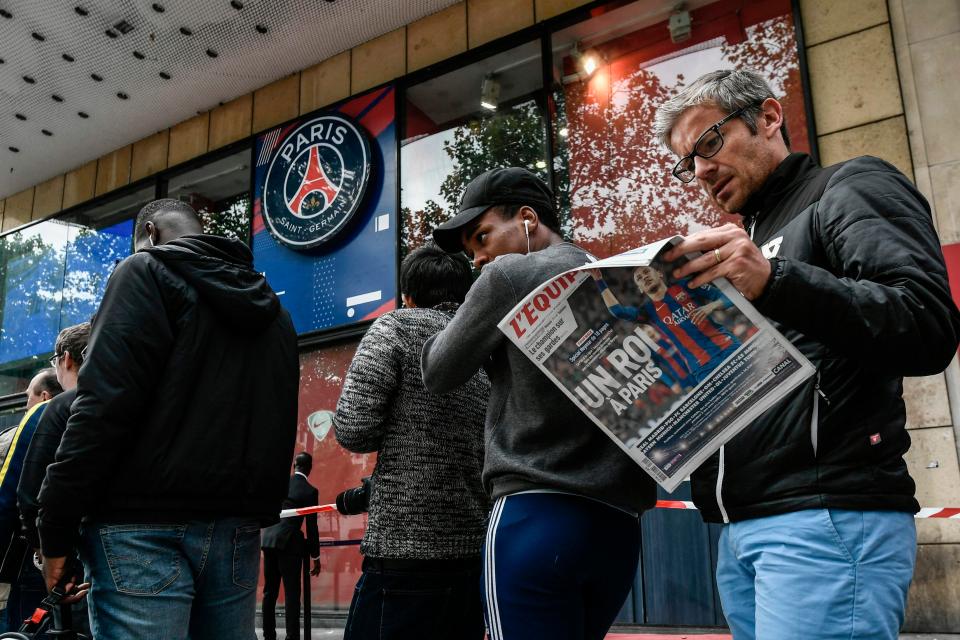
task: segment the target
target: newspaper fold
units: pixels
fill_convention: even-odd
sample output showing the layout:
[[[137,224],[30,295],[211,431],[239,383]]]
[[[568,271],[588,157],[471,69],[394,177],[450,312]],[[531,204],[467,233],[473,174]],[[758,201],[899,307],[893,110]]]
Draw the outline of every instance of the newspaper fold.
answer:
[[[676,279],[671,273],[695,254],[668,263],[662,254],[683,239],[679,235],[599,261],[555,277],[528,295],[497,326],[599,427],[667,491],[672,491],[694,470],[749,423],[814,373],[810,362],[759,313],[725,278],[695,289],[689,288],[690,278]]]

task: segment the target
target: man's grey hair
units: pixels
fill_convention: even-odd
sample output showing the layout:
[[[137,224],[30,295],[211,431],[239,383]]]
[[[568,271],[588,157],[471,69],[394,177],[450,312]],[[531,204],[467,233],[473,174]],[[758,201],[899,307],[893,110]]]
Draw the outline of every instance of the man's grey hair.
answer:
[[[769,85],[761,74],[752,70],[718,70],[702,76],[658,108],[654,120],[654,135],[659,142],[672,151],[670,144],[670,136],[677,121],[684,112],[693,107],[704,105],[714,106],[727,113],[746,107],[741,117],[751,132],[756,135],[758,129],[757,124],[762,102],[768,98],[777,99]],[[780,129],[785,145],[791,148],[785,122]]]

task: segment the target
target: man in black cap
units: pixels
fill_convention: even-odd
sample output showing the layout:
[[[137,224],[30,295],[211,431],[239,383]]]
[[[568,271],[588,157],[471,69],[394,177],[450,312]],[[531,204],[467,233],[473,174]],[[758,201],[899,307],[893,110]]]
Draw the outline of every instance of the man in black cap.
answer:
[[[655,504],[655,483],[572,403],[496,326],[502,318],[530,292],[549,279],[594,259],[586,251],[562,239],[551,189],[531,173],[519,167],[487,171],[467,185],[458,215],[434,231],[435,242],[449,252],[464,251],[482,271],[451,323],[425,343],[421,363],[425,386],[433,393],[445,393],[464,383],[483,366],[492,384],[486,420],[483,484],[494,500],[484,550],[484,585],[488,629],[493,640],[571,637],[600,640],[605,636],[633,583],[639,550],[639,513]]]

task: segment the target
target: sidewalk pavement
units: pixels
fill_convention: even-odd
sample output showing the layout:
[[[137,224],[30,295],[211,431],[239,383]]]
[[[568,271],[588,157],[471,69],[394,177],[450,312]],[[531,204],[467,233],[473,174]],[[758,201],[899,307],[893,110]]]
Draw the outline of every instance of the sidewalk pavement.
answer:
[[[615,632],[608,635],[606,640],[731,640],[731,635],[719,633],[714,630],[655,630],[648,629],[641,632]],[[321,628],[312,630],[311,640],[343,640],[343,629]],[[900,640],[960,640],[960,634],[901,634]],[[262,630],[257,629],[258,640],[262,640]]]

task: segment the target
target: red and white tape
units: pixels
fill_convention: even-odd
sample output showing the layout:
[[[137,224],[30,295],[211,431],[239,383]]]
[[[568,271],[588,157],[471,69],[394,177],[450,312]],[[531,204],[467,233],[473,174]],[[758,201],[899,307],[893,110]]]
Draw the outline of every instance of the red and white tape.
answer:
[[[914,517],[918,519],[938,518],[943,519],[955,519],[960,520],[960,508],[929,507],[921,509]],[[301,508],[286,509],[281,511],[280,517],[285,518],[319,513],[336,511],[336,504],[327,504]],[[690,501],[666,500],[657,500],[655,507],[661,509],[673,509],[696,510],[694,503]]]
[[[336,511],[336,504],[327,504],[308,507],[285,509],[280,512],[280,518],[286,518],[307,515],[316,513],[331,512]]]

